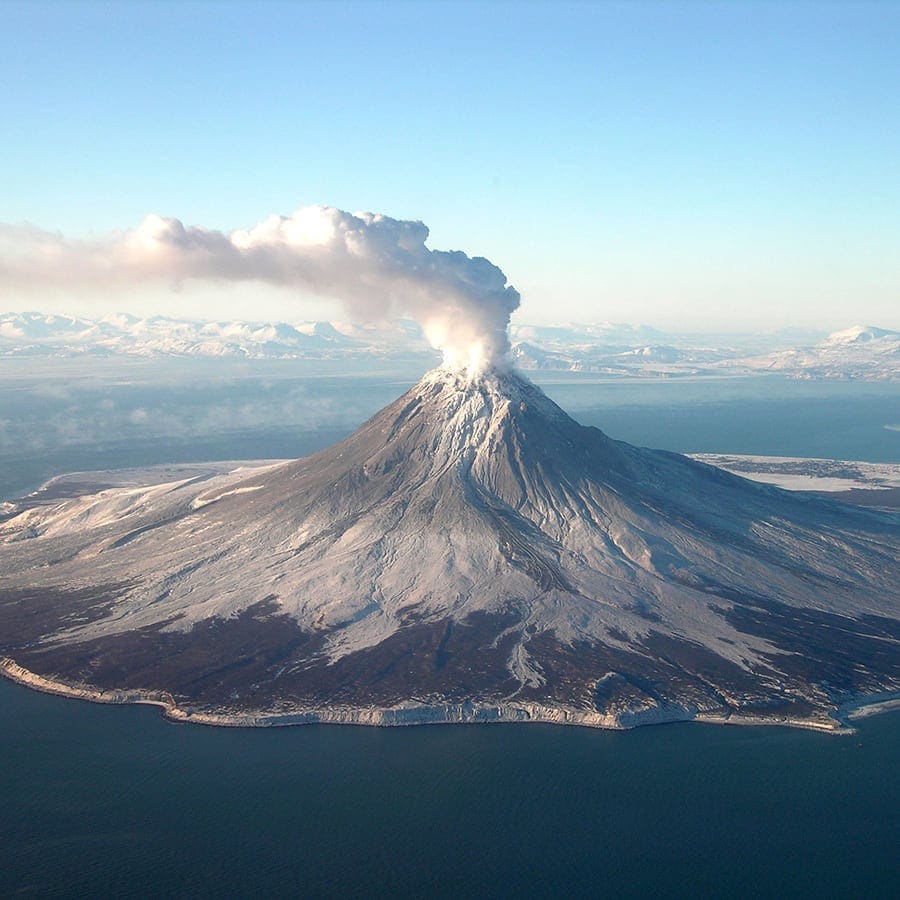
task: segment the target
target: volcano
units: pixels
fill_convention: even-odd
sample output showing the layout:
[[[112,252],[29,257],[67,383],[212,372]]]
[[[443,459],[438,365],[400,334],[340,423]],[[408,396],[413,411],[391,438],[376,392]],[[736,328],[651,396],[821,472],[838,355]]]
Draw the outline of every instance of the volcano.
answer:
[[[219,723],[278,724],[320,721],[398,724],[450,721],[549,721],[616,727],[675,720],[781,722],[836,729],[842,707],[900,691],[900,532],[897,513],[864,510],[757,484],[672,453],[636,448],[576,422],[526,379],[502,369],[473,377],[438,368],[339,444],[307,458],[137,486],[95,486],[94,492],[15,509],[0,525],[0,645],[6,674],[37,687],[103,700],[160,702],[172,717]]]

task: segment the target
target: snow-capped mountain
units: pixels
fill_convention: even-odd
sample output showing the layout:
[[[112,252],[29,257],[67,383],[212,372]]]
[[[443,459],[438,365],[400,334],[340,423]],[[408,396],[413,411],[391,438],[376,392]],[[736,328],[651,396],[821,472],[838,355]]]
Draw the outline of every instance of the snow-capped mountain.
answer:
[[[748,352],[746,337],[722,335],[717,338],[699,335],[656,335],[660,343],[629,345],[581,342],[577,332],[568,332],[569,340],[563,338],[564,329],[549,330],[553,337],[544,344],[520,340],[513,343],[512,355],[516,365],[525,370],[583,371],[625,376],[666,376],[711,374],[744,375],[775,373],[795,378],[820,378],[874,381],[900,381],[900,332],[868,326],[855,326],[832,334],[822,341],[802,347],[784,347],[778,334],[769,336],[770,346],[766,346],[767,335],[756,336],[752,352]]]
[[[848,329],[832,333],[824,340],[809,348],[794,348],[736,360],[735,364],[753,371],[775,371],[805,378],[831,378],[876,381],[900,381],[900,332],[866,326],[855,326]]]
[[[791,343],[807,333],[784,332],[756,335],[716,335],[663,333],[647,326],[604,323],[597,325],[536,326],[519,324],[510,326],[513,362],[522,370],[587,372],[620,376],[654,377],[775,373],[794,378],[834,378],[887,381],[900,380],[900,332],[859,325],[815,342]],[[9,313],[0,315],[0,357],[46,356],[233,357],[256,359],[355,359],[411,357],[437,361],[417,323],[403,319],[374,325],[324,322],[258,322],[236,321],[205,322],[157,316],[143,319],[125,314],[107,316],[98,320],[36,313]]]
[[[699,374],[703,365],[717,362],[723,358],[723,352],[700,346],[692,348],[695,338],[687,339],[688,346],[680,349],[670,345],[672,337],[645,325],[634,326],[624,324],[604,323],[597,325],[530,326],[511,326],[512,357],[517,367],[526,371],[543,370],[594,372],[621,375]]]
[[[857,325],[845,330],[832,333],[821,345],[829,347],[844,346],[867,344],[875,342],[882,343],[896,343],[900,338],[900,332],[868,326]]]
[[[0,316],[0,356],[103,356],[118,355],[151,357],[174,356],[264,358],[329,358],[370,354],[419,353],[431,352],[417,325],[403,320],[369,328],[354,325],[328,322],[304,322],[300,323],[232,321],[210,322],[183,320],[162,316],[143,318],[122,314],[96,320],[36,313],[7,313]]]
[[[9,674],[82,692],[133,691],[163,700],[176,713],[255,723],[322,720],[392,723],[476,719],[570,721],[611,727],[687,718],[786,720],[833,728],[829,713],[858,695],[900,690],[900,531],[896,514],[858,509],[753,483],[679,455],[635,448],[578,424],[528,381],[507,371],[472,379],[437,369],[342,442],[307,459],[129,487],[95,485],[93,492],[57,502],[26,501],[0,524],[0,648]]]

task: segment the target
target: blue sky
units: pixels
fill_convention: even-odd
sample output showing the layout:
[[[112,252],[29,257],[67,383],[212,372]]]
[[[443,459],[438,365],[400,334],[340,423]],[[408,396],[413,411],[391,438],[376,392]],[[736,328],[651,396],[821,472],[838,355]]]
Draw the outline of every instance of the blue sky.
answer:
[[[316,203],[424,221],[431,230],[430,246],[490,257],[522,293],[521,321],[627,321],[688,330],[795,326],[843,327],[858,322],[900,328],[900,3],[280,3],[6,3],[0,9],[0,222],[32,224],[76,238],[134,227],[150,211],[214,229],[248,228],[268,215]],[[232,292],[229,313],[278,316],[284,299],[261,290]],[[161,311],[211,312],[215,301],[209,289],[154,296]],[[67,306],[59,292],[50,297],[0,298],[8,308]],[[95,301],[128,310],[139,301],[126,295]]]

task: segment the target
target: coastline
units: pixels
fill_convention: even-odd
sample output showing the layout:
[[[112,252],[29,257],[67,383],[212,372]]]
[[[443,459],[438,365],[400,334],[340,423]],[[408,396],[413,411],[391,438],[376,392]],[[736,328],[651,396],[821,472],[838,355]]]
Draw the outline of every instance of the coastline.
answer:
[[[846,701],[825,719],[794,719],[786,717],[711,713],[674,705],[627,711],[617,715],[530,703],[428,705],[423,703],[389,707],[362,707],[298,708],[279,711],[250,711],[243,713],[213,713],[181,708],[171,694],[162,691],[106,690],[54,680],[25,669],[8,656],[0,659],[0,675],[22,686],[45,693],[103,704],[157,706],[168,721],[219,727],[280,727],[309,724],[359,725],[373,727],[401,727],[440,724],[537,723],[577,726],[622,731],[648,725],[695,721],[705,724],[790,727],[837,735],[855,733],[850,722],[900,708],[900,692],[888,692],[854,697]]]

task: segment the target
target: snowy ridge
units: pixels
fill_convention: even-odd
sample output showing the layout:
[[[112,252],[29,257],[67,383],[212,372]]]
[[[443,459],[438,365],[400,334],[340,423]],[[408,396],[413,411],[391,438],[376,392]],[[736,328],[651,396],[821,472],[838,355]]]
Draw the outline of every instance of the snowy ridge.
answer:
[[[900,332],[871,327],[857,326],[834,333],[823,340],[798,345],[791,343],[798,335],[685,335],[669,334],[625,326],[606,326],[590,332],[574,326],[540,330],[513,327],[513,354],[517,366],[527,370],[558,370],[591,372],[622,376],[744,375],[776,373],[796,378],[828,378],[876,381],[894,381],[900,379]],[[638,340],[650,336],[651,342]]]
[[[98,319],[27,312],[0,314],[0,356],[98,356],[119,355],[145,357],[176,356],[263,358],[329,358],[377,353],[428,353],[430,349],[417,325],[403,320],[379,327],[366,327],[332,322],[301,322],[297,323],[229,321],[209,322],[177,319],[161,316],[142,318],[126,314],[117,314]]]
[[[859,325],[818,340],[807,334],[791,332],[756,335],[715,335],[664,333],[644,325],[606,324],[543,326],[515,324],[510,327],[512,361],[522,370],[589,372],[617,376],[657,377],[775,373],[797,378],[826,378],[892,381],[900,379],[900,332]],[[237,321],[203,322],[161,317],[141,318],[121,313],[95,319],[34,313],[0,313],[0,357],[44,356],[231,357],[254,359],[347,359],[414,355],[433,360],[435,355],[416,323],[402,320],[367,326],[327,322],[255,322]]]

